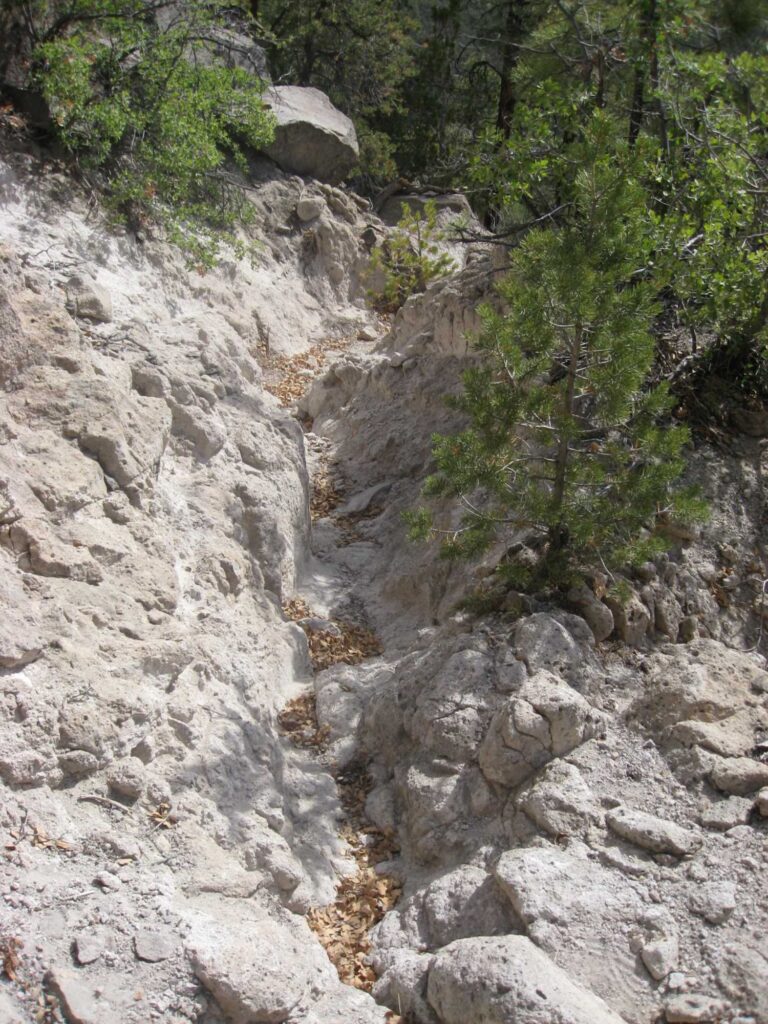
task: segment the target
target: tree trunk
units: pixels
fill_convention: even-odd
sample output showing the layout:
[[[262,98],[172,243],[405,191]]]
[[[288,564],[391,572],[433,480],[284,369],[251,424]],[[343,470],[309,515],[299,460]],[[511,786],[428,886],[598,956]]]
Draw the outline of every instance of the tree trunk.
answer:
[[[566,481],[570,448],[570,438],[565,426],[573,421],[576,381],[583,344],[583,330],[581,324],[576,324],[571,347],[562,411],[564,426],[557,448],[553,493],[553,510],[556,520],[550,527],[550,543],[553,550],[560,550],[567,544],[568,536],[567,526],[562,519],[562,509],[565,496]]]
[[[512,117],[517,99],[511,77],[519,57],[519,45],[522,41],[524,33],[524,14],[529,0],[509,0],[506,17],[502,46],[500,76],[501,80],[499,94],[497,117],[497,127],[505,139],[510,135]]]

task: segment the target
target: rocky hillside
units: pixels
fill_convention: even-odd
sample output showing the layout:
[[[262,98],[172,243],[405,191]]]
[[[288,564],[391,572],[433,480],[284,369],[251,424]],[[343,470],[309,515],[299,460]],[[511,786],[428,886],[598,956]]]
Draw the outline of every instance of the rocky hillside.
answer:
[[[0,549],[3,616],[0,620],[0,819],[4,867],[0,883],[0,1021],[87,1024],[257,1024],[363,1024],[401,1019],[426,1024],[691,1024],[768,1021],[768,759],[768,679],[762,645],[765,508],[760,440],[735,437],[731,453],[698,449],[690,468],[712,501],[712,518],[700,534],[670,539],[671,554],[641,568],[624,603],[607,600],[599,583],[570,593],[567,608],[521,599],[490,619],[455,611],[458,598],[486,576],[489,564],[449,569],[431,550],[407,546],[400,513],[413,504],[429,465],[429,435],[453,423],[441,396],[456,388],[478,300],[489,292],[494,257],[481,246],[467,252],[465,268],[407,303],[388,330],[365,307],[365,267],[383,227],[364,202],[341,190],[276,172],[253,192],[261,257],[198,276],[161,242],[115,233],[67,180],[26,150],[7,147],[0,166]],[[379,901],[374,932],[351,957],[377,976],[372,993],[342,983],[310,922],[359,869],[359,850],[376,841],[389,857],[370,868],[399,902]],[[310,695],[318,713],[311,742],[298,743],[281,710]],[[349,807],[336,783],[357,771],[367,818],[361,839],[350,834]]]

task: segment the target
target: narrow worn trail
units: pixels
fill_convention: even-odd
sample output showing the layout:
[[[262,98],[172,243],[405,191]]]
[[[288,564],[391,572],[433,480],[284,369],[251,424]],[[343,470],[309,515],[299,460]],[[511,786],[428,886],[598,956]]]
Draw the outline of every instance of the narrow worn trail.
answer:
[[[370,942],[367,934],[399,900],[403,883],[386,870],[399,851],[395,834],[372,826],[365,814],[365,800],[373,786],[364,757],[355,755],[340,765],[328,751],[328,729],[318,724],[315,688],[311,687],[287,702],[279,716],[280,728],[292,744],[310,753],[335,779],[343,815],[338,835],[348,846],[355,870],[340,878],[334,903],[311,908],[306,916],[344,983],[370,993],[377,977],[369,961]],[[311,432],[311,423],[303,422],[311,479],[310,512],[313,528],[327,526],[333,533],[335,544],[323,546],[320,554],[312,550],[313,564],[307,582],[310,595],[322,594],[322,612],[309,604],[301,592],[283,604],[284,615],[304,630],[313,672],[317,674],[339,664],[354,666],[383,654],[383,645],[369,626],[364,605],[350,600],[352,582],[341,558],[335,557],[343,547],[362,539],[358,527],[361,522],[375,517],[381,510],[375,505],[359,512],[343,510],[347,496],[333,460],[332,444]],[[266,387],[287,407],[292,407],[333,359],[351,351],[369,351],[374,343],[352,338],[332,339],[292,358],[277,357],[266,360]],[[389,1010],[385,1018],[395,1024],[403,1019]],[[349,617],[335,617],[334,608],[345,608]]]

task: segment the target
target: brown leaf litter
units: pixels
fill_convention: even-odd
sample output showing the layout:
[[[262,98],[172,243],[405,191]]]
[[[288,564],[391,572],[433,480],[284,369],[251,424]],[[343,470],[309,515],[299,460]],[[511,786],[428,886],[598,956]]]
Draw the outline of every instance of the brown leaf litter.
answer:
[[[331,766],[346,819],[339,834],[347,843],[356,863],[356,871],[339,882],[334,902],[324,907],[311,908],[307,914],[307,921],[322,943],[342,982],[366,991],[372,990],[377,977],[369,961],[370,947],[368,932],[396,903],[401,893],[401,883],[391,876],[377,871],[377,866],[394,858],[399,853],[395,834],[372,827],[365,819],[365,802],[372,785],[365,761],[358,760],[342,768]],[[339,662],[353,664],[382,652],[381,644],[371,631],[361,626],[334,620],[333,624],[340,632],[339,637],[327,631],[313,631],[305,626],[314,668],[317,672]],[[304,749],[313,749],[320,757],[327,748],[328,730],[317,723],[315,694],[310,692],[290,700],[279,714],[280,727],[294,744]],[[287,618],[299,622],[310,617],[310,609],[302,598],[294,598],[282,606]],[[387,1019],[395,1024],[402,1019],[390,1012]]]
[[[312,617],[309,608],[301,598],[296,598],[283,604],[283,610],[287,618],[299,623],[307,637],[311,661],[316,672],[340,663],[355,665],[370,657],[380,655],[383,650],[381,643],[371,630],[363,626],[337,619],[328,620],[331,628],[327,630],[312,629],[301,620]]]
[[[270,354],[267,349],[261,359],[265,375],[264,388],[277,397],[283,407],[291,406],[306,393],[315,376],[320,372],[326,363],[329,355],[340,355],[352,342],[353,338],[328,339],[302,352],[290,357]]]

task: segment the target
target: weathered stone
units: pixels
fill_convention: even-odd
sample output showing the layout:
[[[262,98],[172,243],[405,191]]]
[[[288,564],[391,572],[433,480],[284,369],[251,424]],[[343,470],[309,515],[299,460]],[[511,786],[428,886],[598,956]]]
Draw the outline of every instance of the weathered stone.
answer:
[[[516,806],[521,810],[544,831],[556,838],[563,836],[582,835],[601,818],[598,802],[577,767],[559,759],[546,766],[539,776],[521,789],[516,799]]]
[[[665,1005],[665,1018],[668,1024],[713,1024],[720,1019],[724,1008],[722,1002],[699,993],[690,992],[673,996]]]
[[[768,785],[768,765],[748,757],[735,757],[731,758],[719,758],[715,760],[710,771],[710,779],[715,786],[722,791],[740,796],[745,796]]]
[[[631,646],[640,646],[645,639],[651,620],[650,611],[633,590],[629,595],[620,597],[609,593],[604,600],[613,614],[616,632],[620,639]]]
[[[107,781],[109,788],[119,795],[130,800],[136,800],[141,796],[144,786],[145,767],[142,761],[134,756],[112,765],[107,775]]]
[[[755,799],[755,806],[759,814],[763,817],[768,817],[768,786],[759,791]]]
[[[59,755],[58,760],[59,766],[65,775],[76,776],[89,774],[97,770],[99,766],[99,758],[93,753],[86,750],[69,750]]]
[[[198,935],[191,953],[193,967],[198,978],[214,997],[223,1012],[237,1024],[279,1024],[287,1019],[313,983],[318,984],[324,980],[308,961],[294,935],[273,921],[266,919],[244,929],[242,934],[220,935],[211,924],[205,935]]]
[[[692,854],[703,843],[700,836],[669,821],[644,812],[620,807],[606,813],[606,822],[611,830],[622,838],[654,853],[667,853],[680,857]]]
[[[58,996],[67,1019],[72,1024],[118,1024],[119,1018],[109,1001],[79,974],[71,970],[59,967],[55,967],[46,974],[46,982],[50,989]]]
[[[549,672],[540,671],[527,679],[523,685],[494,716],[478,753],[478,761],[484,774],[489,780],[509,786],[516,786],[554,757],[567,754],[589,738],[600,733],[604,727],[601,715],[578,693]]]
[[[77,318],[89,319],[98,322],[110,322],[112,318],[112,302],[109,292],[104,288],[96,284],[94,280],[84,275],[74,275],[66,282],[67,309]]]
[[[700,819],[703,826],[718,831],[725,831],[736,826],[747,824],[753,804],[750,799],[733,796],[709,805],[703,812]]]
[[[318,89],[295,86],[273,86],[265,92],[264,99],[276,117],[277,122],[274,141],[266,148],[267,154],[286,171],[335,184],[343,180],[357,163],[359,151],[355,129],[351,120],[334,107],[326,95]]]
[[[106,944],[104,936],[97,932],[86,932],[78,935],[75,940],[75,954],[78,964],[83,965],[87,965],[100,959],[106,948]]]
[[[147,930],[143,930],[134,934],[133,943],[136,956],[139,960],[150,962],[160,962],[170,958],[178,947],[178,939],[173,933]]]
[[[643,912],[637,921],[644,930],[644,938],[639,952],[644,965],[654,979],[659,981],[666,977],[677,968],[679,956],[679,939],[674,920],[667,907],[657,906]]]
[[[691,909],[711,924],[718,925],[723,924],[733,912],[736,906],[736,887],[733,882],[725,881],[706,882],[697,887],[691,897]]]
[[[568,591],[567,600],[585,620],[594,634],[595,640],[599,642],[608,638],[614,629],[614,619],[610,608],[600,600],[584,582],[575,585]]]
[[[442,1024],[528,1024],[622,1024],[620,1016],[598,997],[572,979],[525,936],[510,935],[503,937],[462,939],[447,946],[436,955],[429,973],[427,992],[429,1002],[436,1012]]]
[[[514,631],[514,640],[517,656],[524,661],[531,673],[541,670],[546,670],[560,676],[572,685],[580,689],[587,680],[590,668],[593,668],[594,656],[591,649],[594,645],[592,632],[580,617],[562,614],[557,618],[545,613],[535,613],[522,620]],[[576,631],[580,628],[583,632],[579,642],[572,631],[563,624],[563,617]]]
[[[301,221],[306,222],[313,220],[320,216],[323,211],[326,207],[322,198],[315,196],[304,196],[297,202],[296,209],[296,214]]]
[[[436,948],[444,946],[457,939],[480,935],[500,934],[510,930],[512,923],[510,916],[499,896],[499,892],[494,877],[480,867],[467,866],[448,873],[430,884],[424,895],[423,911],[431,948]]]

